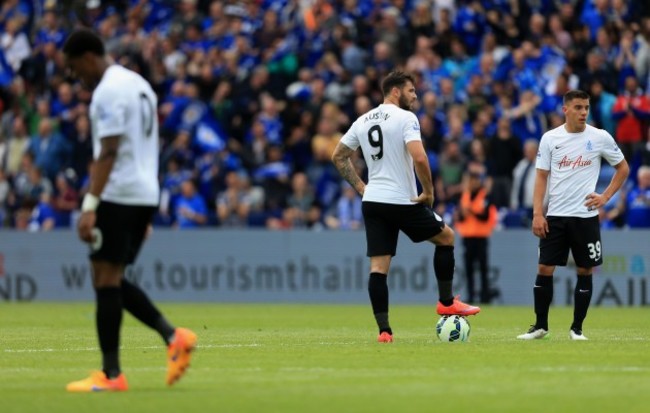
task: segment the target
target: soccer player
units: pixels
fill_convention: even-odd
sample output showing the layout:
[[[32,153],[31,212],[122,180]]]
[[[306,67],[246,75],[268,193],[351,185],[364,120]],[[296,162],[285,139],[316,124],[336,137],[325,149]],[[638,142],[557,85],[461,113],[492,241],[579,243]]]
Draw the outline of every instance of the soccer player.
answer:
[[[181,377],[189,365],[191,353],[197,342],[197,336],[188,329],[172,327],[140,288],[123,277],[126,266],[134,262],[148,231],[159,200],[158,171],[158,139],[157,98],[148,82],[138,74],[108,61],[101,39],[91,31],[82,29],[74,32],[68,37],[63,48],[66,67],[93,93],[89,111],[92,127],[94,161],[91,168],[89,190],[83,200],[78,226],[79,238],[90,245],[90,259],[96,296],[96,324],[104,370],[94,372],[86,379],[69,383],[66,390],[74,392],[109,391],[124,391],[128,389],[127,381],[120,368],[118,349],[123,308],[145,324],[159,333],[168,346],[168,359],[167,384],[171,385]]]
[[[536,176],[534,192],[532,232],[540,239],[539,248],[538,273],[533,290],[536,321],[528,332],[516,338],[524,340],[542,339],[548,335],[548,314],[553,295],[553,274],[556,266],[566,266],[570,250],[577,266],[577,280],[574,292],[574,318],[568,334],[571,340],[588,340],[582,330],[592,295],[592,268],[602,264],[603,249],[601,241],[598,211],[620,188],[629,174],[629,167],[612,136],[604,130],[586,124],[590,106],[588,93],[574,89],[565,94],[563,100],[564,124],[545,133],[541,138],[536,164]],[[609,184],[602,194],[594,192],[603,158],[617,169]],[[545,216],[543,210],[543,200],[548,188],[548,209]]]
[[[384,102],[358,118],[343,137],[335,149],[332,160],[341,175],[363,198],[362,208],[367,242],[367,254],[370,258],[370,274],[368,288],[372,308],[379,330],[378,342],[389,343],[394,340],[388,317],[389,301],[387,278],[392,257],[396,252],[399,230],[403,231],[413,242],[429,241],[436,245],[433,266],[438,283],[439,297],[437,312],[441,315],[474,315],[481,309],[466,304],[452,294],[452,283],[455,263],[454,254],[454,233],[431,208],[434,198],[432,179],[427,155],[421,139],[418,118],[410,111],[417,98],[412,75],[403,72],[395,71],[388,74],[382,82]],[[355,170],[350,158],[360,146],[368,169],[368,184],[364,183]],[[423,190],[418,196],[415,175],[416,173]]]

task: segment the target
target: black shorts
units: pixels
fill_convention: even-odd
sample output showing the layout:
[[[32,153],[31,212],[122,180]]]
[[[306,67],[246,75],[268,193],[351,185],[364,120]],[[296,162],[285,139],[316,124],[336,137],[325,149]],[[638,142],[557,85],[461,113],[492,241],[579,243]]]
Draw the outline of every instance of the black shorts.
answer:
[[[363,201],[362,206],[367,243],[367,256],[371,257],[375,256],[388,255],[394,256],[396,252],[399,230],[403,231],[413,242],[421,242],[429,239],[440,233],[445,227],[444,221],[429,208],[421,204],[409,205],[400,205]]]
[[[547,220],[549,231],[546,238],[540,239],[539,246],[539,264],[546,265],[563,266],[567,264],[569,251],[571,251],[577,267],[589,268],[601,265],[603,261],[603,257],[599,220],[597,216],[588,218],[548,216]]]
[[[91,246],[90,259],[94,261],[106,261],[114,263],[128,265],[134,262],[144,241],[147,229],[152,220],[157,207],[124,205],[105,201],[101,201],[96,211],[95,236],[95,241]]]

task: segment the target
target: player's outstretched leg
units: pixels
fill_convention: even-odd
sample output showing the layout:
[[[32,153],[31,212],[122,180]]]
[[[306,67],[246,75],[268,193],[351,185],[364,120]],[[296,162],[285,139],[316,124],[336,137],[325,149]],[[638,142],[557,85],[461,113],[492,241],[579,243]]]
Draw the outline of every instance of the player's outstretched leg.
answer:
[[[183,376],[190,364],[191,357],[192,353],[196,347],[197,337],[195,333],[188,329],[182,328],[176,328],[173,339],[170,342],[167,352],[167,372],[166,383],[171,386]]]
[[[433,261],[434,272],[437,278],[439,299],[437,306],[437,313],[440,315],[454,315],[465,316],[474,315],[480,312],[480,307],[469,305],[461,301],[459,296],[453,297],[452,288],[453,279],[455,264],[453,240],[454,234],[450,227],[445,227],[444,231],[435,238],[440,237],[436,244]],[[440,245],[438,244],[444,241],[446,244]]]

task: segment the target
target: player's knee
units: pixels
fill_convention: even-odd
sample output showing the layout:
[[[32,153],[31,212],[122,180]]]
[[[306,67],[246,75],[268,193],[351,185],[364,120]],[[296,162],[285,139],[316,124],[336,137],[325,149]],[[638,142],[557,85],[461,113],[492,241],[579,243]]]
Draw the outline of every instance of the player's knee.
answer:
[[[430,240],[436,245],[439,246],[454,246],[455,238],[455,234],[453,230],[449,226],[445,226],[443,230],[438,234]]]
[[[123,266],[104,262],[93,262],[93,284],[95,288],[118,287],[121,285],[121,280],[123,273]]]
[[[538,274],[546,276],[551,276],[554,274],[555,266],[539,264],[538,267]]]

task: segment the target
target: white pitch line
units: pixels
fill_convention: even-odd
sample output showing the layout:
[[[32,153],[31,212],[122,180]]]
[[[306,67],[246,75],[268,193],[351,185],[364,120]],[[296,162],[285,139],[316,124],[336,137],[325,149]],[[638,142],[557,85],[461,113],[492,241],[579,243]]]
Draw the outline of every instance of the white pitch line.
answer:
[[[91,351],[98,351],[99,347],[85,347],[81,348],[62,348],[56,349],[52,348],[34,349],[4,349],[4,352],[9,353],[30,353],[53,352],[68,352]],[[229,348],[252,347],[260,347],[263,345],[257,344],[223,344],[213,345],[209,344],[207,345],[198,345],[198,349],[213,348]],[[126,347],[121,347],[122,350],[131,350],[154,349],[163,349],[163,346],[148,346],[132,347],[128,346]]]
[[[535,368],[531,369],[532,371],[551,372],[643,372],[650,371],[650,367],[638,366],[564,366],[560,367],[547,367]]]

